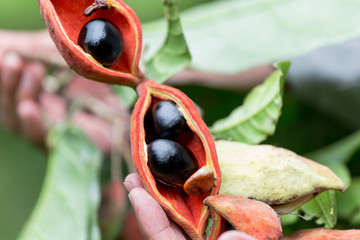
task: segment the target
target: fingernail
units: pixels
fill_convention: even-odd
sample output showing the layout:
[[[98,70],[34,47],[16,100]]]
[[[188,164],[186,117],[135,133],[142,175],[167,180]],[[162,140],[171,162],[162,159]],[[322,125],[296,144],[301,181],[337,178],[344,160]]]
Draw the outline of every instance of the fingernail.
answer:
[[[127,191],[130,193],[130,192],[133,188],[133,187],[132,183],[128,182],[123,182],[124,185]]]
[[[21,62],[21,60],[18,54],[11,52],[7,53],[6,53],[4,57],[4,65],[6,65],[8,67],[17,67]]]
[[[129,193],[128,196],[129,199],[131,204],[134,206],[133,201],[132,193]]]
[[[9,94],[13,94],[13,90],[14,91],[16,86],[19,79],[20,73],[22,66],[23,65],[22,60],[18,54],[10,52],[11,53],[8,53],[4,56],[2,65],[3,69],[6,69],[6,71],[2,71],[1,76],[2,80],[2,84],[4,88]]]

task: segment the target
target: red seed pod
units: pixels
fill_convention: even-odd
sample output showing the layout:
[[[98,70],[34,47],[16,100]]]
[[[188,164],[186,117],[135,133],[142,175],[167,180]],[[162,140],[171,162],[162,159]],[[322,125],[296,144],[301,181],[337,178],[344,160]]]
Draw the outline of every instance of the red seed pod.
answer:
[[[208,197],[204,202],[211,210],[216,212],[226,219],[236,230],[246,233],[260,240],[277,240],[282,234],[282,229],[279,216],[277,214],[270,206],[262,202],[237,195],[217,195]]]
[[[201,118],[193,102],[183,93],[176,89],[147,80],[139,85],[137,89],[139,97],[132,114],[131,138],[133,161],[145,188],[160,204],[171,219],[181,226],[192,239],[203,239],[204,231],[208,222],[209,212],[208,208],[203,203],[205,198],[212,195],[217,194],[220,186],[221,178],[215,147],[212,137],[207,127]],[[186,125],[184,129],[175,140],[191,151],[194,157],[198,170],[187,180],[183,186],[177,187],[171,186],[171,183],[164,183],[155,179],[148,166],[148,155],[147,148],[157,137],[154,129],[153,129],[151,112],[152,106],[161,101],[170,101],[176,104],[186,121]],[[214,231],[220,231],[221,227],[217,226]]]
[[[159,203],[171,219],[184,229],[191,239],[203,239],[204,232],[208,222],[209,210],[203,203],[205,198],[218,193],[221,181],[220,170],[217,160],[215,145],[207,127],[201,118],[193,102],[179,90],[145,79],[138,66],[142,47],[140,22],[133,11],[122,0],[85,0],[81,1],[59,0],[39,0],[42,15],[48,27],[51,36],[57,47],[70,67],[84,77],[102,82],[137,87],[139,98],[135,106],[132,117],[131,138],[133,161],[145,188]],[[103,54],[99,49],[91,50],[92,45],[87,42],[87,28],[91,28],[94,19],[99,19],[100,25],[114,37],[123,40],[123,45],[118,46],[120,57],[116,54],[108,60],[104,61],[96,53]],[[155,125],[159,128],[155,132],[152,118],[152,109],[155,104],[165,100],[175,104],[179,111],[180,116],[175,124]],[[156,149],[151,152],[157,159],[162,169],[155,168],[160,177],[155,178],[148,165],[148,146],[160,136],[165,136],[167,142],[172,141],[177,143],[166,145],[175,146],[176,156],[164,157]],[[218,215],[214,215],[211,233],[208,239],[214,239],[222,230],[221,219]],[[178,160],[178,166],[184,166],[186,170],[185,177],[176,175],[182,173],[181,168],[172,169],[172,164],[166,163],[174,157]],[[161,171],[165,171],[169,168],[176,176],[168,175],[162,179]],[[108,42],[105,38],[104,42],[105,46]],[[154,114],[158,112],[155,108]],[[175,178],[177,182],[172,182]]]
[[[143,76],[139,69],[139,62],[142,45],[142,35],[140,23],[136,15],[130,7],[120,0],[84,0],[80,1],[60,0],[38,0],[41,9],[41,13],[47,25],[50,35],[67,63],[74,71],[87,78],[98,81],[108,83],[135,87],[141,80]],[[116,63],[109,67],[105,67],[83,49],[78,43],[78,37],[85,24],[93,19],[104,19],[115,25],[120,31],[123,42],[122,53],[120,58]],[[107,7],[101,7],[101,4],[105,4]],[[91,16],[85,16],[83,11]]]

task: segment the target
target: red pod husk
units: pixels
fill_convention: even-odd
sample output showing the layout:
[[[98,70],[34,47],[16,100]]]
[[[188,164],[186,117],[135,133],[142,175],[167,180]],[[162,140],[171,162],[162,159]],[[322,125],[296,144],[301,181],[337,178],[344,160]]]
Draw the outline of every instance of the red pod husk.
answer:
[[[225,227],[226,221],[222,216],[215,211],[211,209],[210,208],[210,213],[212,221],[212,225],[210,229],[210,232],[206,239],[207,240],[216,240],[219,236],[219,235],[225,231]]]
[[[215,211],[223,217],[237,230],[248,234],[260,240],[277,240],[282,234],[282,229],[279,216],[277,214],[270,206],[262,202],[237,195],[218,195],[214,196],[211,196],[205,199],[204,203],[213,211]]]
[[[203,200],[207,197],[216,194],[219,189],[221,180],[220,173],[220,169],[218,164],[215,146],[211,135],[207,127],[201,118],[193,102],[183,93],[177,89],[147,80],[139,85],[137,89],[139,97],[132,114],[131,138],[133,160],[136,169],[146,189],[159,203],[171,219],[181,226],[188,235],[193,239],[203,239],[203,234],[208,222],[209,212],[208,208],[203,204]],[[214,181],[213,186],[209,191],[199,195],[189,195],[181,188],[177,188],[158,182],[153,176],[148,166],[147,146],[151,141],[152,130],[147,126],[146,115],[154,104],[163,100],[174,101],[186,120],[188,130],[180,134],[177,141],[186,146],[194,155],[199,169],[205,166],[210,167],[214,173]],[[215,228],[219,231],[221,227]],[[203,182],[200,177],[199,182]]]
[[[47,25],[50,35],[67,63],[74,71],[87,78],[98,81],[108,83],[135,87],[141,80],[143,75],[138,68],[142,45],[142,35],[140,23],[136,15],[130,7],[120,0],[106,0],[111,9],[98,9],[88,17],[84,17],[83,13],[88,7],[94,3],[94,0],[71,1],[69,0],[38,0],[42,15]],[[122,55],[118,61],[111,67],[105,67],[88,54],[79,46],[77,42],[80,31],[86,22],[97,18],[105,19],[116,25],[120,31],[124,42]]]

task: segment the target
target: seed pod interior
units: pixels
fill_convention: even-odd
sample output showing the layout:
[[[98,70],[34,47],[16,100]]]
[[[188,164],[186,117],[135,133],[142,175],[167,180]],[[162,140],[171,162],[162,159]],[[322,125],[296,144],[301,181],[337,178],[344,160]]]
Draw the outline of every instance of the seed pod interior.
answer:
[[[105,67],[109,67],[113,65],[118,62],[123,50],[123,39],[120,30],[111,22],[107,20],[103,19],[93,19],[86,23],[81,30],[78,37],[78,44],[83,48],[85,52],[89,54]]]
[[[168,185],[171,185],[175,187],[183,187],[184,183],[198,170],[193,154],[183,145],[171,140],[165,139],[157,139],[152,142],[148,146],[147,152],[148,160],[147,164],[152,174],[156,180]]]
[[[70,67],[79,73],[79,74],[91,79],[103,82],[126,85],[131,86],[135,86],[139,83],[142,76],[138,66],[141,51],[142,39],[140,23],[134,12],[121,0],[113,0],[108,2],[112,5],[110,9],[98,9],[88,17],[83,16],[83,11],[95,1],[91,0],[77,1],[63,0],[39,0],[42,15],[48,27],[50,34],[62,55]],[[110,67],[105,67],[84,51],[78,44],[78,37],[81,30],[86,23],[91,20],[97,18],[106,19],[115,25],[120,31],[123,38],[123,51],[120,58],[115,64]]]
[[[201,239],[207,223],[209,212],[207,208],[203,205],[203,201],[206,197],[217,193],[220,186],[220,170],[217,162],[217,158],[213,140],[208,129],[198,113],[195,106],[189,98],[179,90],[147,80],[139,85],[137,90],[140,96],[135,106],[132,117],[131,138],[133,158],[134,164],[146,189],[160,204],[167,213],[169,217],[182,227],[192,239]],[[153,105],[164,100],[172,101],[178,106],[186,121],[186,125],[183,131],[179,135],[176,141],[185,146],[194,154],[198,168],[205,166],[209,166],[214,170],[215,178],[215,186],[208,192],[199,196],[190,195],[186,194],[182,188],[175,188],[156,181],[147,164],[148,159],[147,152],[147,146],[157,138],[151,122],[151,109]]]
[[[191,128],[188,124],[188,122],[186,119],[186,125],[183,131],[180,132],[178,138],[177,136],[176,142],[180,143],[186,147],[194,154],[198,164],[201,166],[206,165],[206,154],[204,149],[203,144],[200,138]],[[151,110],[153,106],[157,103],[165,100],[169,100],[168,98],[158,95],[151,95],[150,98],[151,101],[147,109],[144,123],[145,139],[147,145],[157,139],[157,134],[152,124],[152,117]],[[188,114],[185,109],[182,109],[184,116]]]
[[[161,101],[151,106],[151,113],[151,119],[153,122],[153,126],[155,131],[159,138],[163,139],[167,139],[176,140],[179,134],[184,130],[185,124],[185,120],[182,113],[179,110],[176,104],[170,101]]]

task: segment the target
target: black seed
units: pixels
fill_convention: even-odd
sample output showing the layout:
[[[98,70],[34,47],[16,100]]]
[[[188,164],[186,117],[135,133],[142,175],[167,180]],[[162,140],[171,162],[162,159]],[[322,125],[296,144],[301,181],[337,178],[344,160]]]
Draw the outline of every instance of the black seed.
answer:
[[[123,49],[123,40],[121,34],[119,30],[114,24],[107,20],[103,19],[93,19],[85,24],[81,30],[78,39],[78,43],[84,50],[84,51],[92,56],[100,63],[106,67],[110,67],[118,61],[122,53]]]
[[[152,142],[148,147],[148,165],[153,175],[156,179],[168,184],[182,186],[191,175],[197,170],[197,166],[194,160],[194,157],[190,150],[184,146],[176,142],[170,140],[164,139],[159,139]]]
[[[153,117],[154,129],[159,138],[170,139],[175,140],[183,129],[185,125],[185,120],[182,114],[175,103],[170,101],[162,101],[155,104],[152,108],[152,113]]]

